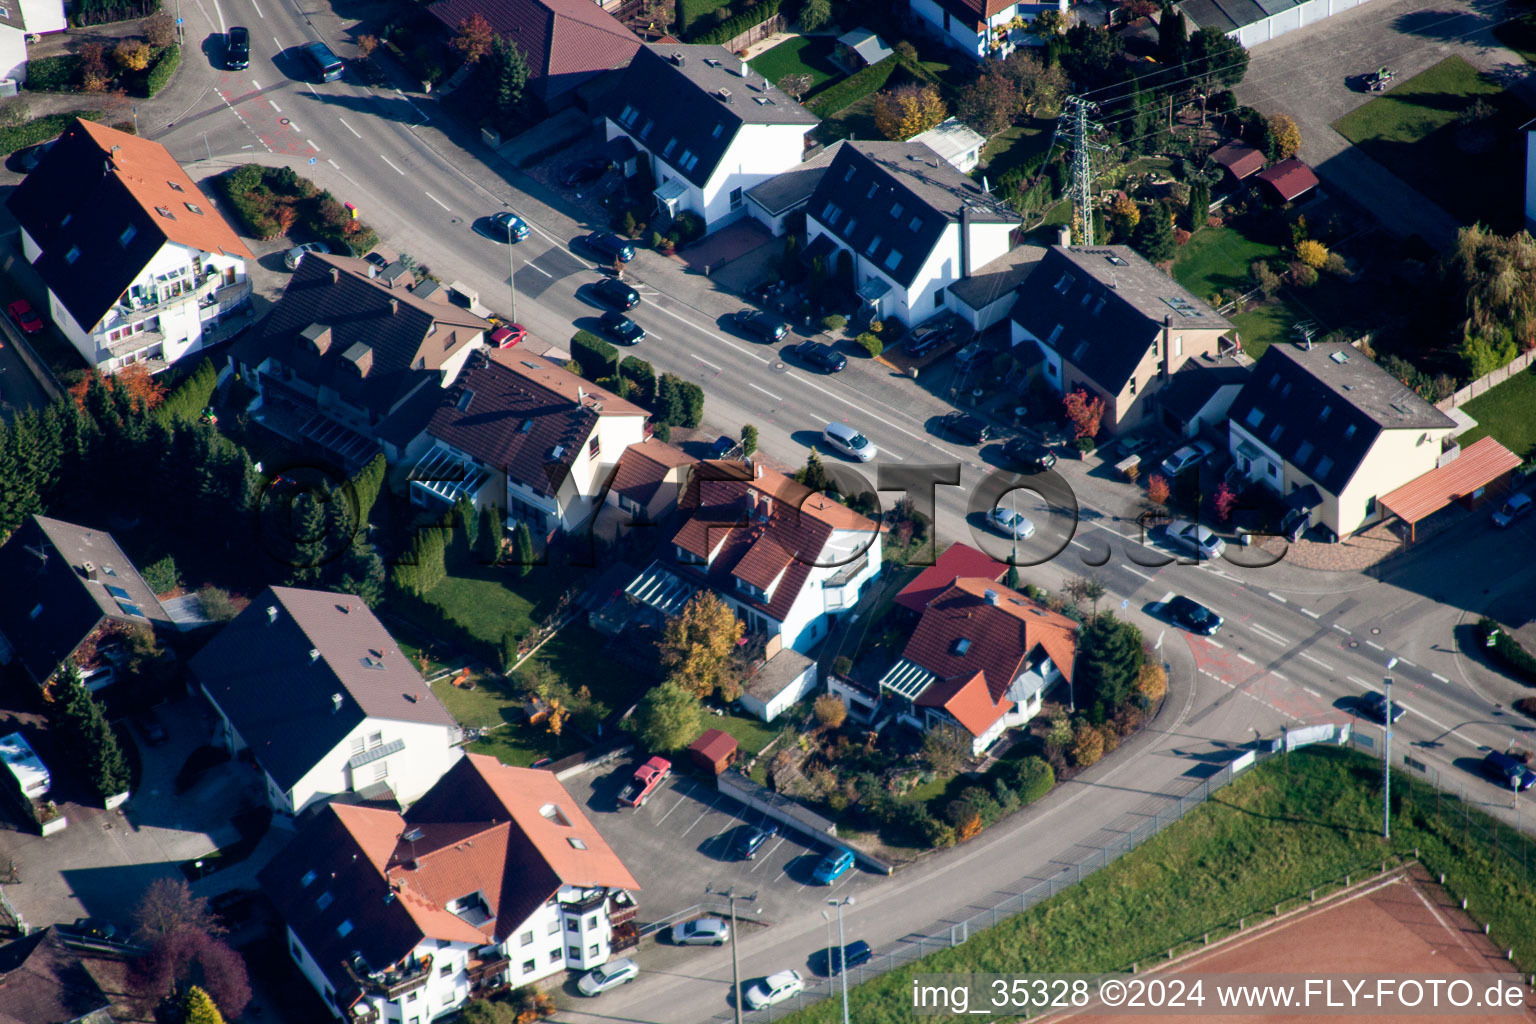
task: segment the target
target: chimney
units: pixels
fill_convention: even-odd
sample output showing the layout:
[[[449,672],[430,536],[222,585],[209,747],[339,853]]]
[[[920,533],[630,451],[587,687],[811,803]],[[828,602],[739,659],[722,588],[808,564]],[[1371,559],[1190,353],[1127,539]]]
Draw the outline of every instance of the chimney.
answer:
[[[97,580],[97,572],[96,567],[92,561],[82,561],[80,568],[81,575],[88,580]]]
[[[311,665],[319,660],[320,654],[319,650],[312,648],[309,652],[309,656]]]
[[[773,510],[773,501],[772,497],[764,495],[761,504],[762,513],[764,520],[771,519]]]
[[[754,479],[762,479],[763,469],[760,462],[755,462],[753,467],[754,471]]]
[[[1071,232],[1070,227],[1066,225],[1061,225],[1058,230],[1058,245],[1065,247],[1070,246],[1071,242]]]
[[[997,591],[988,588],[984,593],[984,600],[986,604],[994,606],[998,605],[998,595]]]
[[[969,278],[971,273],[971,258],[969,232],[972,215],[971,207],[967,204],[963,204],[959,212],[960,246],[960,269],[962,278]]]
[[[339,283],[339,269],[334,266],[330,268],[330,275],[332,285]]]
[[[1171,327],[1171,314],[1165,314],[1163,324],[1162,336],[1163,346],[1163,357],[1160,377],[1166,382],[1172,370],[1171,362],[1172,354]]]
[[[582,406],[584,404],[585,396],[584,389],[579,385],[577,391],[576,403],[578,407]]]
[[[391,315],[398,315],[399,300],[392,297],[389,301]]]
[[[332,694],[333,712],[339,712],[342,708],[344,701],[343,695],[339,692]]]
[[[278,618],[278,608],[274,605],[266,607],[269,624],[275,624]]]

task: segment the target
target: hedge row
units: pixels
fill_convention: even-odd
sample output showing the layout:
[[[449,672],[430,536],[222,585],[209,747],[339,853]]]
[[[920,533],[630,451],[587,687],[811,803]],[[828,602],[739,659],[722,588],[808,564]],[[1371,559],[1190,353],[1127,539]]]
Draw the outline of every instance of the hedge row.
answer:
[[[608,342],[586,330],[578,330],[571,340],[571,355],[581,368],[583,375],[594,381],[611,376],[614,372],[619,359],[618,350]]]
[[[1536,683],[1536,656],[1528,651],[1493,620],[1485,617],[1479,621],[1477,631],[1478,638],[1485,648],[1490,650],[1494,658],[1529,683]],[[1489,649],[1488,640],[1490,635],[1494,635],[1493,645]]]
[[[691,39],[690,43],[701,44],[723,44],[780,13],[783,0],[764,0],[764,1],[719,24],[714,28]]]
[[[64,132],[77,118],[99,122],[104,116],[102,112],[82,110],[44,116],[14,127],[0,128],[0,156],[8,155],[26,147],[49,141]]]
[[[893,54],[870,66],[863,69],[841,82],[828,88],[807,104],[807,109],[821,117],[828,117],[869,96],[883,88],[891,76],[901,65],[899,57]]]
[[[165,88],[179,65],[181,53],[179,46],[173,43],[163,50],[155,63],[149,70],[145,79],[145,90],[148,97],[153,97]]]
[[[78,87],[81,57],[72,53],[57,56],[27,60],[25,88],[31,91],[69,91]]]

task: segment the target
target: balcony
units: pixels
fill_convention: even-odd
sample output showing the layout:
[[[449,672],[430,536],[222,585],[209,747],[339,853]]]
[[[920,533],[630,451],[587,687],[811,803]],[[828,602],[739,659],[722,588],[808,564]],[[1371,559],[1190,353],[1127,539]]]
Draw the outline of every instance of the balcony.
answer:
[[[197,292],[201,318],[206,320],[211,317],[235,308],[249,299],[253,288],[248,280],[206,290],[201,288]]]
[[[427,985],[431,977],[433,957],[429,954],[419,959],[410,959],[401,964],[382,971],[369,971],[367,963],[360,957],[343,962],[347,973],[359,986],[366,995],[381,996],[390,1001],[394,1001],[409,993]]]
[[[510,957],[504,954],[491,954],[483,958],[470,957],[466,969],[472,992],[483,995],[497,990],[508,985],[506,975],[510,965]]]
[[[826,587],[841,587],[846,586],[866,570],[869,564],[867,552],[854,561],[839,568],[837,572],[827,579],[824,585]]]

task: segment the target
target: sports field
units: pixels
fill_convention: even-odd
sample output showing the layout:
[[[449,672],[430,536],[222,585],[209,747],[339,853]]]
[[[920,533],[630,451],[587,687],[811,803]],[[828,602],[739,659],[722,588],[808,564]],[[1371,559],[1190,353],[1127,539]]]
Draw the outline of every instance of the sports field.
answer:
[[[1389,975],[1424,978],[1463,974],[1515,974],[1514,970],[1470,916],[1416,864],[1384,878],[1265,925],[1249,928],[1144,977],[1170,977],[1182,974],[1229,975],[1234,983],[1244,974],[1345,975]],[[1536,1021],[1536,998],[1526,987],[1526,1011],[1450,1014],[1413,1014],[1415,1024],[1443,1021],[1464,1024],[1511,1024]],[[1075,1024],[1123,1024],[1125,1016],[1089,1012],[1048,1019]],[[1208,992],[1205,1015],[1157,1014],[1157,1024],[1196,1024],[1213,1020]],[[1337,1019],[1337,1010],[1332,1016],[1322,1013],[1243,1018],[1318,1024]]]

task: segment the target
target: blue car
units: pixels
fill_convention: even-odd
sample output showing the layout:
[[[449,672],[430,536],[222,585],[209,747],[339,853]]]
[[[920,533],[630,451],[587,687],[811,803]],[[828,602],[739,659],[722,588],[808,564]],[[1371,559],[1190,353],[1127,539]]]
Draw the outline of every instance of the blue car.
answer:
[[[854,863],[854,856],[852,852],[847,850],[835,850],[827,855],[816,867],[813,872],[813,879],[817,884],[830,885],[851,869]]]

